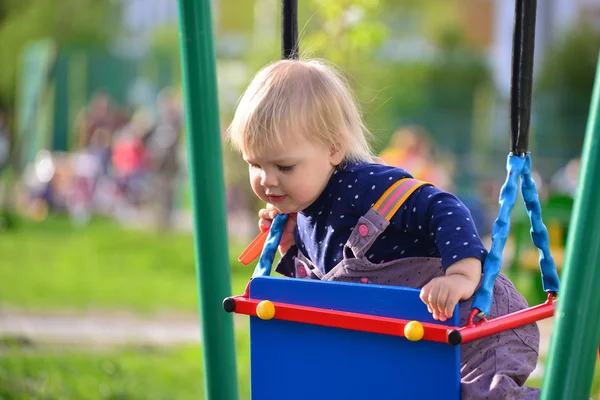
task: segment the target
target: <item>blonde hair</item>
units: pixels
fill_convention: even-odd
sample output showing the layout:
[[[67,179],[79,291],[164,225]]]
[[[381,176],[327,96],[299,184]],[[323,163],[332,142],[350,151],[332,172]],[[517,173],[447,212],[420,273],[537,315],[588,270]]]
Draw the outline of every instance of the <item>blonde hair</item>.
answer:
[[[373,157],[367,139],[371,135],[363,123],[361,115],[345,79],[337,70],[321,61],[315,60],[282,60],[269,65],[258,72],[239,101],[233,120],[228,130],[228,139],[239,151],[252,153],[285,146],[286,139],[293,139],[297,134],[312,142],[316,141],[326,146],[335,148],[344,155],[344,161],[357,162],[373,162]]]

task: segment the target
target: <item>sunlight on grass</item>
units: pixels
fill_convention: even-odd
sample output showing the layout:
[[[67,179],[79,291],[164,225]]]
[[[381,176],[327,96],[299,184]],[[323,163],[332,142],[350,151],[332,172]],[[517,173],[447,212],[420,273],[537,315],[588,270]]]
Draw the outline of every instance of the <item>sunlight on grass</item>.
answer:
[[[204,392],[202,350],[200,346],[189,346],[160,348],[150,347],[132,347],[93,350],[74,347],[23,346],[13,345],[6,341],[0,344],[0,351],[2,358],[0,365],[0,399],[13,400],[28,398],[45,399],[142,399],[146,400],[161,399],[202,399]],[[236,331],[236,351],[238,370],[238,383],[240,399],[249,399],[249,338],[248,325],[244,324]]]
[[[163,234],[126,230],[111,221],[97,221],[85,228],[74,227],[65,219],[53,218],[43,223],[22,222],[14,231],[2,233],[0,244],[2,259],[0,266],[0,305],[35,310],[76,310],[99,309],[108,310],[125,309],[137,312],[197,312],[198,299],[192,234],[175,233]],[[232,252],[232,279],[233,293],[241,293],[252,272],[252,268],[243,266],[236,261],[240,246],[234,248]]]

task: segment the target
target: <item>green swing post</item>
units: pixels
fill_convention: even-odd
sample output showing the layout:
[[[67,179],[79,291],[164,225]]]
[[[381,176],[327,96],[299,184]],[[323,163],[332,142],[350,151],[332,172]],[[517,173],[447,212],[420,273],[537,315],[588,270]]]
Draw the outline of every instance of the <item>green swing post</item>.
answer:
[[[545,400],[574,399],[589,399],[600,338],[600,298],[598,292],[600,285],[600,212],[600,190],[598,184],[600,180],[600,105],[600,59],[599,59],[587,128],[583,149],[581,167],[567,244],[560,296],[555,314],[555,325],[551,338],[548,362],[543,381],[541,398]]]
[[[205,398],[209,400],[237,400],[237,383],[232,314],[222,312],[222,299],[231,295],[230,273],[229,269],[223,169],[217,93],[217,84],[210,0],[178,0],[180,41],[182,61],[182,71],[186,116],[186,131],[192,198],[196,269],[198,285],[202,336]]]

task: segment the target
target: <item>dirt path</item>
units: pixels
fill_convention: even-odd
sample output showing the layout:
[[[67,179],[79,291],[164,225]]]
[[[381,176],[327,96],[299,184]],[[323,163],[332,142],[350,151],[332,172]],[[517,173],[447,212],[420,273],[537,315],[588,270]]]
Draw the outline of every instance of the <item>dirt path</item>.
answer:
[[[195,343],[199,343],[201,334],[198,320],[195,316],[183,317],[159,317],[147,318],[124,314],[116,314],[55,315],[51,314],[44,315],[21,313],[0,313],[0,337],[13,337],[26,338],[33,341],[81,344],[113,344],[117,345],[131,343],[157,345],[165,345]]]
[[[102,314],[91,313],[82,315],[36,314],[10,312],[0,312],[0,337],[19,337],[37,341],[73,343],[121,344],[134,343],[140,344],[163,345],[200,343],[200,325],[198,319],[195,315],[183,316],[173,316],[143,317],[127,314]],[[540,354],[546,354],[549,346],[550,334],[552,327],[552,318],[538,322],[541,331]],[[240,317],[235,320],[237,325],[243,323],[244,317]]]

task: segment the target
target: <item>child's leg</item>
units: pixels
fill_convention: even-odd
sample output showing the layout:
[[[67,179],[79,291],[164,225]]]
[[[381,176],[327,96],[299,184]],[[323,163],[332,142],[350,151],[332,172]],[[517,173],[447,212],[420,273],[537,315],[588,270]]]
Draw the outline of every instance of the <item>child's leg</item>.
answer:
[[[511,330],[485,339],[471,349],[473,353],[467,362],[461,362],[461,391],[463,400],[474,399],[539,399],[539,389],[524,386],[525,381],[536,366],[538,353],[526,344],[515,334]]]
[[[539,345],[539,330],[536,324],[529,324],[518,328],[505,331],[461,346],[461,377],[462,399],[539,399],[539,389],[522,386],[536,366],[538,357]],[[494,288],[494,299],[492,304],[490,318],[514,312],[527,307],[527,303],[505,276],[499,275]],[[461,306],[461,323],[465,323],[470,307],[470,302]]]

